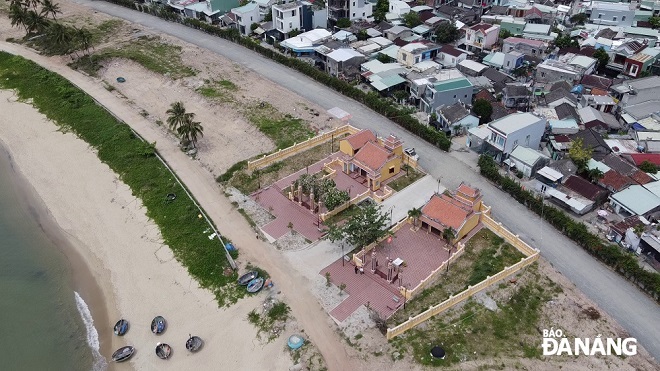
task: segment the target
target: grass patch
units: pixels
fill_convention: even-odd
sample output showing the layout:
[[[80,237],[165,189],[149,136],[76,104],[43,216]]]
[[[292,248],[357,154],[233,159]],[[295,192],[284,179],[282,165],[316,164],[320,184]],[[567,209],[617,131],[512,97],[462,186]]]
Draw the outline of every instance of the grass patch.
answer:
[[[327,219],[326,220],[324,224],[327,225],[331,225],[339,223],[355,215],[359,212],[359,207],[355,205],[350,205],[348,208],[331,217]]]
[[[238,208],[237,211],[244,217],[251,227],[255,228],[256,226],[256,224],[246,211],[242,208]]]
[[[276,149],[283,149],[311,138],[314,134],[307,123],[301,119],[292,117],[288,114],[284,115],[278,111],[268,103],[262,102],[263,103],[251,105],[244,113],[248,119],[263,133],[275,143]]]
[[[477,361],[502,357],[509,359],[522,358],[538,358],[541,352],[537,327],[541,319],[543,304],[554,296],[542,287],[550,282],[547,278],[537,279],[534,275],[539,266],[535,263],[520,274],[522,284],[518,286],[511,286],[505,289],[511,300],[498,303],[499,311],[492,312],[482,307],[470,298],[463,306],[451,309],[441,316],[433,318],[426,322],[423,329],[415,328],[391,342],[398,348],[409,349],[416,362],[429,366],[449,366],[473,360]],[[429,356],[430,344],[440,344],[448,354],[444,360],[437,360]]]
[[[70,67],[82,70],[88,74],[96,76],[105,61],[114,58],[122,58],[131,60],[141,65],[145,68],[153,72],[171,77],[175,79],[184,77],[193,76],[197,73],[194,69],[184,65],[181,59],[181,47],[161,42],[159,37],[150,37],[142,36],[134,40],[126,43],[116,48],[106,48],[87,56],[82,57],[76,61],[70,64]]]
[[[112,19],[110,20],[106,20],[99,24],[92,27],[88,28],[92,36],[92,45],[97,45],[101,43],[105,42],[112,38],[119,29],[124,25],[124,21],[117,19]]]
[[[285,176],[304,168],[327,157],[331,152],[331,142],[327,142],[314,147],[299,153],[279,162],[274,163],[267,167],[256,172],[249,172],[247,169],[247,161],[242,161],[233,165],[223,174],[219,176],[216,180],[221,183],[236,188],[244,194],[250,194],[258,190],[260,185],[263,187],[271,184]],[[338,149],[338,144],[335,139],[335,150]]]
[[[163,164],[156,158],[153,145],[141,141],[126,124],[118,121],[109,113],[95,103],[93,99],[60,76],[44,69],[23,58],[0,52],[0,87],[15,90],[21,100],[31,99],[35,107],[64,130],[73,132],[81,139],[97,150],[97,156],[103,163],[107,164],[145,205],[147,214],[158,226],[165,242],[172,250],[177,260],[182,263],[201,286],[213,292],[219,305],[229,305],[245,295],[245,289],[236,285],[237,273],[224,274],[229,266],[224,253],[217,240],[210,240],[206,237],[209,227],[205,220],[197,217],[198,210]],[[169,192],[179,195],[174,202],[166,202],[166,196]]]
[[[483,280],[489,275],[491,276],[500,271],[506,266],[511,266],[525,256],[485,227],[469,240],[462,255],[450,265],[449,270],[437,283],[426,289],[406,303],[406,309],[401,309],[388,319],[387,324],[391,327],[407,320],[409,316],[414,316],[439,303],[449,298],[450,294],[456,294],[466,289],[468,285],[473,285]]]
[[[232,93],[238,90],[238,87],[232,82],[228,80],[215,80],[211,81],[209,80],[205,80],[205,84],[202,86],[196,89],[196,91],[206,98],[215,99],[221,100],[226,102],[233,99]]]
[[[416,181],[424,176],[425,174],[405,164],[404,164],[401,170],[403,172],[408,171],[408,176],[404,175],[390,182],[386,185],[398,192]]]
[[[270,342],[274,340],[283,332],[286,322],[289,318],[290,308],[285,302],[271,302],[269,298],[264,304],[264,309],[262,313],[260,313],[255,309],[248,313],[247,318],[248,322],[255,326],[258,330],[257,335],[259,338],[263,338],[262,334],[267,334],[266,340]]]

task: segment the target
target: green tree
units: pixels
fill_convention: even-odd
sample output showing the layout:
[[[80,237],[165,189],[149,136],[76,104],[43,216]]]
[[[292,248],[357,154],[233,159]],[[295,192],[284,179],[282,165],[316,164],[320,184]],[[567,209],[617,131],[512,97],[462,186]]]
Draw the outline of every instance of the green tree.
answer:
[[[579,47],[579,45],[577,41],[572,39],[569,35],[561,35],[556,38],[554,42],[555,46],[560,48],[571,47]]]
[[[183,103],[179,101],[171,104],[171,108],[166,111],[167,116],[168,114],[167,123],[171,131],[178,131],[178,128],[184,125],[188,122],[194,120],[194,113],[187,113]]]
[[[270,8],[268,13],[264,16],[264,22],[271,22],[272,20],[272,8]]]
[[[42,4],[41,13],[45,16],[52,16],[53,20],[55,20],[57,14],[61,14],[62,13],[60,7],[58,3],[55,3],[51,0],[43,0]]]
[[[47,36],[50,44],[55,46],[63,51],[67,51],[71,49],[73,38],[73,34],[72,29],[57,22],[52,22],[48,27],[47,32]]]
[[[303,32],[297,29],[295,29],[293,30],[288,33],[288,37],[290,37],[291,38],[296,36],[302,33]]]
[[[27,23],[27,9],[20,4],[21,3],[16,3],[12,2],[9,9],[9,18],[11,22],[11,27],[23,27],[26,33],[28,32]]]
[[[452,43],[459,39],[460,35],[460,32],[453,22],[443,22],[437,27],[435,35],[436,35],[436,42],[444,44]]]
[[[330,189],[324,197],[324,203],[326,207],[330,212],[339,206],[349,201],[350,197],[349,192],[335,188]]]
[[[513,36],[513,35],[510,31],[503,29],[502,29],[499,34],[499,38],[502,40],[506,39]]]
[[[260,25],[257,23],[252,23],[250,27],[250,29],[253,33]]]
[[[593,150],[589,147],[586,147],[582,138],[577,138],[572,141],[571,146],[569,149],[569,156],[578,168],[578,172],[583,172],[587,167],[587,163],[592,157]]]
[[[193,147],[195,147],[199,137],[203,137],[203,127],[200,122],[193,121],[194,114],[187,114],[184,124],[178,127],[177,130],[181,138],[182,142],[186,142],[191,143]]]
[[[27,27],[28,34],[34,34],[32,33],[40,34],[44,32],[48,27],[50,23],[46,17],[37,12],[33,10],[28,10],[26,16],[25,24]]]
[[[371,204],[370,205],[359,208],[356,214],[349,218],[343,225],[339,226],[335,224],[331,225],[329,229],[327,238],[334,242],[345,238],[348,243],[359,248],[364,247],[372,243],[389,234],[389,232],[386,228],[389,217],[381,212],[381,207]]]
[[[658,167],[654,164],[647,160],[645,160],[639,165],[639,169],[647,173],[651,173],[655,174],[658,170]]]
[[[84,51],[85,54],[89,54],[89,50],[92,45],[92,33],[88,29],[80,27],[82,28],[75,28],[73,33],[73,37],[76,44],[76,49]]]
[[[595,51],[592,56],[594,58],[598,60],[598,69],[604,69],[607,64],[609,61],[609,56],[605,50],[603,50],[605,49],[601,47]]]
[[[650,17],[648,21],[651,25],[653,29],[660,28],[660,17]]]
[[[597,181],[601,179],[604,177],[604,173],[598,168],[591,168],[587,173],[587,175],[590,181],[594,183],[599,182]]]
[[[392,93],[392,97],[396,100],[397,103],[401,103],[401,102],[406,100],[410,95],[409,93],[404,90],[397,90]]]
[[[351,26],[351,21],[347,18],[341,18],[337,20],[336,26],[341,29],[348,28]]]
[[[409,12],[403,16],[403,20],[405,23],[407,27],[412,28],[422,24],[422,22],[418,13],[413,11]]]
[[[583,25],[584,25],[587,20],[588,20],[588,16],[584,13],[579,13],[570,17],[570,21],[572,24]]]
[[[374,20],[379,23],[380,22],[385,20],[385,17],[389,10],[389,1],[387,0],[377,0],[376,6],[375,7],[373,11]]]
[[[393,59],[389,56],[385,54],[379,53],[376,59],[382,63],[389,63],[393,62]]]
[[[475,115],[479,116],[480,124],[484,124],[490,122],[493,109],[491,103],[485,99],[480,98],[475,101],[472,109]]]
[[[367,40],[369,37],[368,33],[367,32],[365,29],[360,29],[356,35],[356,36],[359,41]]]
[[[453,229],[454,228],[448,227],[442,231],[442,238],[448,243],[446,244],[451,244],[453,240],[455,237],[455,233]]]
[[[421,216],[422,215],[421,208],[414,208],[409,210],[408,211],[408,216],[413,219],[413,226],[415,227],[417,226],[417,222]]]

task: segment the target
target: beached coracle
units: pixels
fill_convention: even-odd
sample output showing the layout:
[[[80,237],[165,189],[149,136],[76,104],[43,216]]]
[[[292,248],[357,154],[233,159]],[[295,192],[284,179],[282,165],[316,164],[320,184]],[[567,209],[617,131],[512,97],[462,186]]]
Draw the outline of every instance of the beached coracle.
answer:
[[[264,283],[264,279],[260,277],[259,277],[250,281],[247,286],[247,291],[250,293],[255,293],[262,289]]]
[[[160,316],[157,316],[152,320],[151,325],[151,331],[155,334],[160,334],[165,331],[166,327],[166,321],[164,317]]]
[[[129,323],[128,321],[124,319],[120,319],[114,326],[114,334],[119,335],[117,336],[122,336],[127,332],[129,327]]]
[[[203,342],[201,338],[197,336],[190,336],[187,340],[185,345],[187,350],[194,353],[201,349],[202,345],[203,347]]]
[[[238,284],[243,286],[248,285],[249,282],[258,277],[259,273],[256,271],[250,271],[241,276],[238,280]]]
[[[167,359],[170,357],[172,350],[171,346],[165,343],[157,343],[155,350],[157,356],[161,359]]]
[[[132,346],[125,346],[121,348],[120,348],[113,353],[111,359],[115,362],[122,362],[127,360],[132,357],[136,349]]]

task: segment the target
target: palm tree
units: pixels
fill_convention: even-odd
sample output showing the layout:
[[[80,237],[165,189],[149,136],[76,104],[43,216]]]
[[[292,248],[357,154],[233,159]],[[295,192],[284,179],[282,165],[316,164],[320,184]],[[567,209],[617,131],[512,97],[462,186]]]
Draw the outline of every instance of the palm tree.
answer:
[[[178,132],[182,139],[182,141],[186,141],[192,143],[193,147],[196,147],[198,136],[203,138],[203,127],[200,122],[193,121],[191,113],[191,116],[187,116],[185,123],[178,128]]]
[[[31,7],[36,11],[39,6],[40,4],[41,6],[41,0],[25,0],[24,3],[26,7]]]
[[[166,113],[169,117],[167,118],[167,122],[171,131],[178,131],[178,128],[183,125],[189,120],[191,121],[194,117],[194,113],[187,113],[183,103],[179,101],[172,104],[170,109],[167,110]]]
[[[18,3],[12,3],[10,6],[10,11],[9,16],[11,23],[12,27],[16,26],[17,27],[23,27],[27,34],[27,27],[26,23],[27,17],[27,10]]]
[[[451,242],[455,237],[455,233],[453,229],[454,228],[448,227],[443,230],[442,234],[443,240],[444,238],[447,243],[447,244],[451,244]]]
[[[46,15],[46,16],[51,15],[54,20],[55,20],[58,13],[62,13],[60,7],[58,3],[53,3],[52,0],[43,0],[41,11],[41,14]]]
[[[71,44],[73,37],[72,33],[70,28],[59,23],[54,22],[50,24],[47,30],[48,34],[48,38],[50,42],[59,47],[67,51],[71,49]]]
[[[92,35],[90,31],[84,28],[74,28],[74,37],[76,41],[78,49],[88,53],[91,46],[92,40]]]
[[[422,213],[421,212],[421,208],[414,208],[409,210],[408,211],[408,216],[412,218],[413,220],[413,226],[416,227],[417,222]]]
[[[50,23],[46,17],[32,10],[27,11],[25,23],[26,24],[28,33],[35,33],[39,34],[43,33]]]

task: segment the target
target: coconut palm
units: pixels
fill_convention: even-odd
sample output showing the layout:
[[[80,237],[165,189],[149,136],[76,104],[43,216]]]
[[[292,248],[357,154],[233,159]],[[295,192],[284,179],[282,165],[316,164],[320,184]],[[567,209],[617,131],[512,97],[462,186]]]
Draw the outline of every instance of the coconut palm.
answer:
[[[193,121],[192,117],[188,116],[185,123],[178,128],[178,132],[183,141],[191,142],[194,148],[195,147],[199,137],[203,137],[203,127],[200,122]]]
[[[37,8],[41,5],[41,0],[25,0],[24,3],[26,7],[30,7],[34,9],[36,12]]]
[[[42,4],[41,13],[42,14],[46,16],[50,15],[55,21],[57,13],[62,13],[59,4],[57,3],[52,2],[52,0],[43,0]]]
[[[451,241],[455,238],[455,234],[454,230],[450,227],[448,227],[443,230],[442,234],[443,240],[444,238],[447,243],[447,244],[451,244]]]
[[[27,28],[28,33],[35,33],[40,34],[44,32],[50,23],[46,17],[32,10],[28,10],[26,16],[25,24]]]
[[[167,118],[167,122],[170,130],[178,132],[178,128],[184,125],[188,120],[191,121],[194,119],[194,113],[187,113],[183,103],[179,101],[172,104],[170,109],[167,110],[166,113],[169,117]]]
[[[413,220],[413,226],[416,227],[417,222],[422,213],[421,212],[421,208],[414,208],[409,210],[408,211],[408,216],[412,218]]]
[[[48,36],[48,40],[54,45],[59,47],[63,50],[67,51],[71,49],[71,45],[73,38],[72,30],[66,26],[59,23],[54,22],[49,25],[47,30]]]
[[[26,23],[27,17],[27,11],[20,3],[16,3],[12,2],[10,6],[9,18],[10,18],[12,28],[13,27],[23,27],[27,34],[27,27]]]
[[[92,45],[92,35],[90,31],[84,28],[75,28],[73,33],[77,46],[78,50],[82,50],[86,53],[88,53],[89,49]]]

